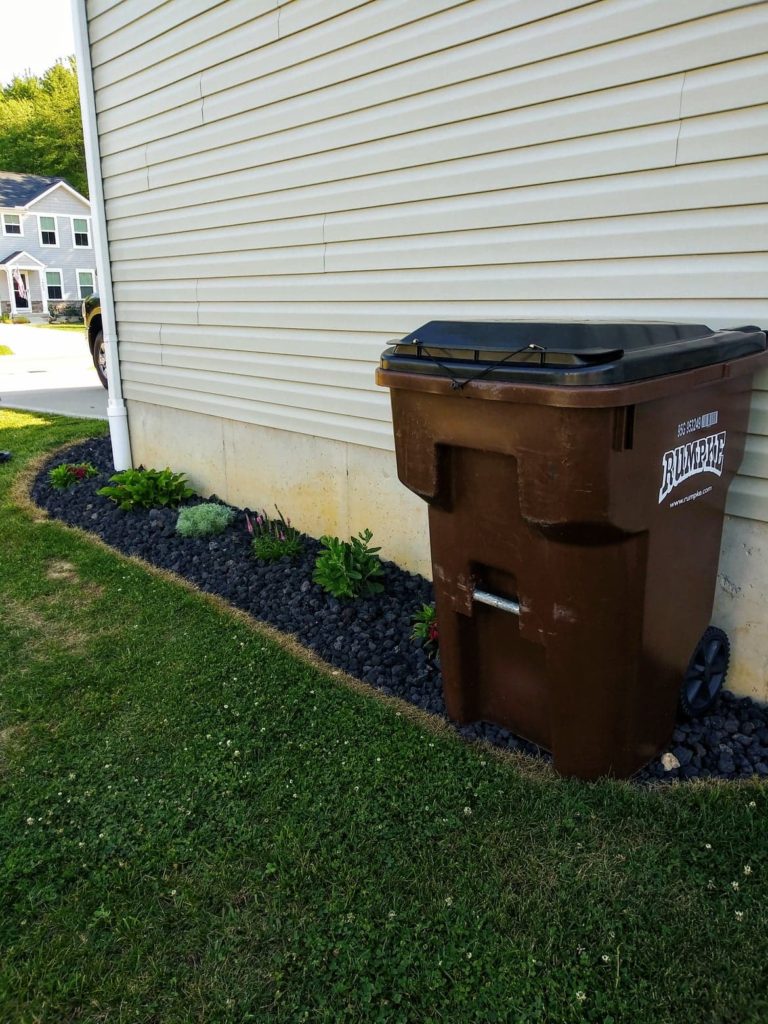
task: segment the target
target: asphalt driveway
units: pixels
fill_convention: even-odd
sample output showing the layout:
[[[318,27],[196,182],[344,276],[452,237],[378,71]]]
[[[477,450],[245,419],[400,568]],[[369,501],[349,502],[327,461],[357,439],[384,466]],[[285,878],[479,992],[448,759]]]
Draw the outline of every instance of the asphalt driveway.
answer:
[[[0,346],[6,346],[12,350],[12,355],[0,355],[0,408],[9,408],[56,413],[85,418],[106,419],[107,392],[101,385],[87,349],[84,331],[67,331],[29,325],[0,324]]]

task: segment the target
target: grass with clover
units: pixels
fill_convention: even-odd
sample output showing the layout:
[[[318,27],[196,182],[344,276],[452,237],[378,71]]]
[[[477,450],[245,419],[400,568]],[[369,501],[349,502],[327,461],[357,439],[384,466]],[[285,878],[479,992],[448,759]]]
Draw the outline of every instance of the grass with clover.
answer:
[[[479,1022],[758,1024],[768,1019],[767,791],[764,785],[709,783],[640,791],[622,783],[578,784],[467,745],[305,664],[215,604],[51,521],[36,521],[11,498],[10,486],[28,458],[101,429],[95,423],[0,410],[0,447],[14,450],[14,462],[0,466],[0,593],[3,626],[0,637],[0,1020],[21,1024],[245,1022]]]

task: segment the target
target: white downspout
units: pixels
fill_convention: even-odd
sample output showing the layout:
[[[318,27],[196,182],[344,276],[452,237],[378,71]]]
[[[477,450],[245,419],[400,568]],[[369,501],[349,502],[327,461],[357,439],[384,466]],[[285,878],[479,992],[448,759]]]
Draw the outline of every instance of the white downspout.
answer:
[[[106,350],[106,362],[108,385],[107,411],[115,471],[132,468],[127,412],[122,392],[108,244],[97,125],[86,8],[86,0],[72,0],[72,12],[88,181],[89,187],[102,327]]]

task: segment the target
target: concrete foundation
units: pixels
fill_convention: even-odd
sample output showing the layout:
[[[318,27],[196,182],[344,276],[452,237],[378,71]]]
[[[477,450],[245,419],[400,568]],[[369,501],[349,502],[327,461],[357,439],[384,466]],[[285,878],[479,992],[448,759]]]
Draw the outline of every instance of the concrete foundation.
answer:
[[[750,696],[762,702],[768,702],[768,523],[727,516],[722,543],[713,621],[728,633],[732,644],[732,654],[727,686],[733,691]]]

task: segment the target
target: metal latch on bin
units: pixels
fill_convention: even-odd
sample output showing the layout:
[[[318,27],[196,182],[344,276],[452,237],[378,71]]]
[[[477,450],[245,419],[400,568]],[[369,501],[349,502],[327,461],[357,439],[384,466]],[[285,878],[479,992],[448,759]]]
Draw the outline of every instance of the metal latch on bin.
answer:
[[[514,615],[519,616],[521,611],[519,602],[512,599],[503,597],[484,590],[476,589],[473,595],[474,601]]]

